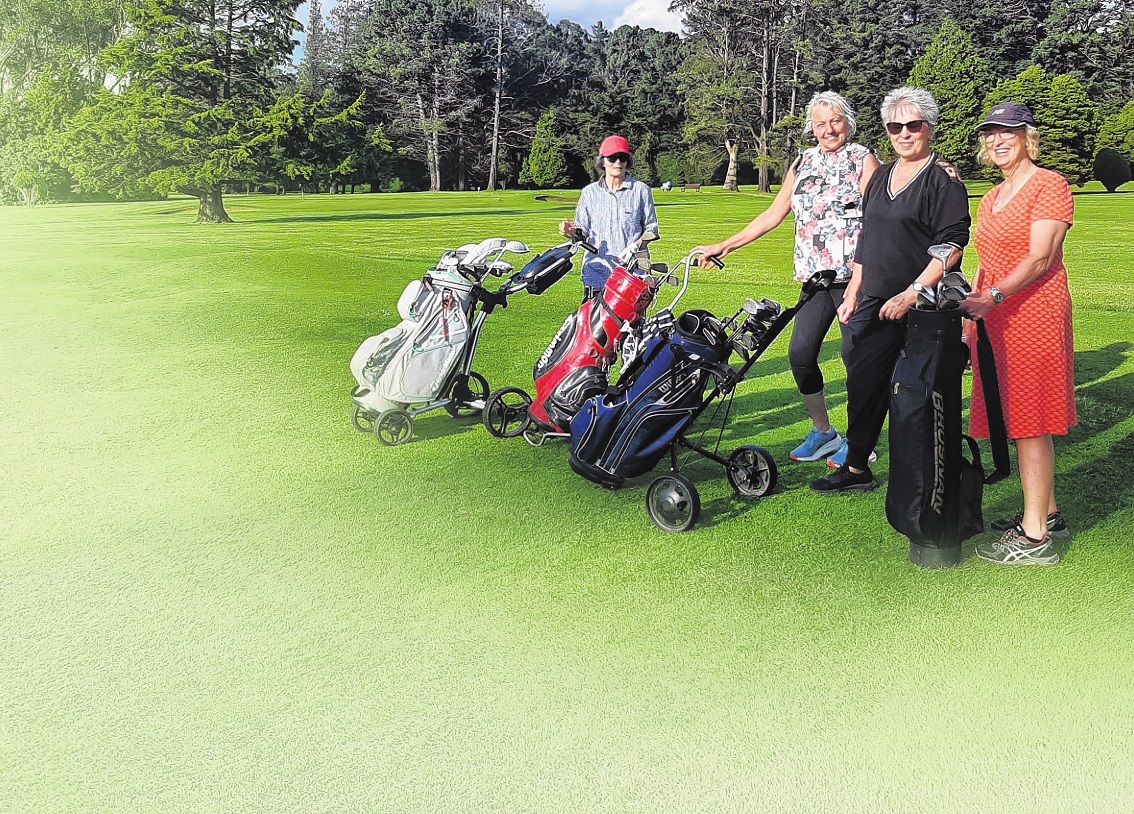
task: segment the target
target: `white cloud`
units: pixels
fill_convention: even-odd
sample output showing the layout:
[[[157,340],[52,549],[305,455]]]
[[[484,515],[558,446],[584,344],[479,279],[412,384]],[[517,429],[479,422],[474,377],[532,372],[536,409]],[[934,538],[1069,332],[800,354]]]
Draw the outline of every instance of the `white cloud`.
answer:
[[[669,10],[669,0],[634,0],[623,8],[622,14],[615,18],[612,28],[616,28],[621,25],[636,25],[643,28],[653,28],[658,30],[682,32],[682,22],[680,17]]]

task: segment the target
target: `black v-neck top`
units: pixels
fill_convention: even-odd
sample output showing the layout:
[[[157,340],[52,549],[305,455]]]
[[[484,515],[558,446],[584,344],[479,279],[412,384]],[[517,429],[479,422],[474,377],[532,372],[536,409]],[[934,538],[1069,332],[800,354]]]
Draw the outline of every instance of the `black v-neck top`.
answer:
[[[890,182],[896,162],[886,163],[874,173],[865,192],[863,224],[854,259],[863,266],[862,294],[887,299],[907,288],[929,263],[928,247],[939,244],[950,244],[963,249],[969,241],[971,218],[966,188],[952,165],[934,153],[924,168],[897,194],[890,194]]]

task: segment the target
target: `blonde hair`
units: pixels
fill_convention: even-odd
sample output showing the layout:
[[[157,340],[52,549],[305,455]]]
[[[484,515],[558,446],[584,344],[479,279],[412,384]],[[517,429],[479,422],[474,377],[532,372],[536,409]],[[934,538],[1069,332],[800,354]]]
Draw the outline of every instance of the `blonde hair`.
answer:
[[[813,119],[812,114],[815,107],[820,106],[827,106],[837,114],[842,116],[846,122],[848,139],[854,136],[857,131],[857,124],[855,112],[846,99],[835,91],[823,91],[815,94],[806,106],[804,132],[813,134]]]
[[[1038,129],[1031,125],[1023,125],[1025,132],[1025,147],[1029,159],[1034,162],[1038,161],[1040,153],[1040,142]],[[978,132],[978,162],[983,166],[991,168],[995,166],[988,149],[988,145],[983,133]]]

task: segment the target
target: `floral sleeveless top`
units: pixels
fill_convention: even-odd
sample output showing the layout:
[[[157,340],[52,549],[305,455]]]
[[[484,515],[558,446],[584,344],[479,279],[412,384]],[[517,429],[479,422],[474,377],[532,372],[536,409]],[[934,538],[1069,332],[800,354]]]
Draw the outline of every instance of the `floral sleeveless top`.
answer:
[[[796,223],[794,259],[794,280],[805,282],[817,271],[832,269],[837,271],[836,283],[850,280],[852,262],[858,237],[861,231],[862,198],[860,186],[865,159],[872,153],[869,149],[859,144],[847,144],[833,154],[822,152],[818,146],[802,152],[795,174],[796,181],[791,200]]]

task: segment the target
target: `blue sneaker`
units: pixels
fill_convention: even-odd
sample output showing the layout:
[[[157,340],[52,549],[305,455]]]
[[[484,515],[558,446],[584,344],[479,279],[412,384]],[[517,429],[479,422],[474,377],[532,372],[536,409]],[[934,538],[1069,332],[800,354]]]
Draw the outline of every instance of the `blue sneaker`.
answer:
[[[817,461],[838,449],[844,442],[833,426],[826,432],[822,432],[813,427],[805,439],[790,455],[793,461],[807,462]]]
[[[844,440],[834,455],[827,459],[827,466],[834,469],[837,469],[845,464],[848,452],[848,443]],[[870,463],[877,461],[877,454],[872,451],[869,456],[868,461]]]

